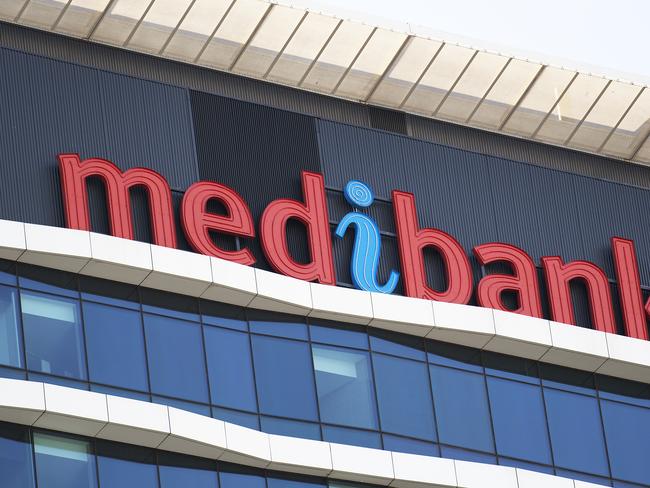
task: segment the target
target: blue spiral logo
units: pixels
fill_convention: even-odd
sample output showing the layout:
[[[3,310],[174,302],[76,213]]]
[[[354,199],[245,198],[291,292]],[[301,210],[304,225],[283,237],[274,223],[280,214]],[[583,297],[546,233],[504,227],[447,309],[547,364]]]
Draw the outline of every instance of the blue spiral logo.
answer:
[[[346,185],[344,191],[345,198],[350,205],[358,207],[369,207],[374,202],[374,195],[371,188],[366,184],[357,180],[350,180]]]

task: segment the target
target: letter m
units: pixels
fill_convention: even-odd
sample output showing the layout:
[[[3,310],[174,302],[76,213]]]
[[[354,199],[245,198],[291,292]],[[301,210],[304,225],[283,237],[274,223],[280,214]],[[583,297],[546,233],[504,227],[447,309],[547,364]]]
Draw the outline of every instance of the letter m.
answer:
[[[64,206],[67,227],[82,230],[90,230],[90,222],[86,178],[91,177],[98,177],[104,182],[106,192],[110,231],[113,236],[129,239],[133,239],[134,235],[129,190],[137,186],[144,187],[147,191],[153,239],[156,245],[176,248],[176,237],[170,188],[164,177],[152,170],[144,168],[134,168],[123,172],[110,161],[94,158],[81,161],[77,154],[58,154]]]

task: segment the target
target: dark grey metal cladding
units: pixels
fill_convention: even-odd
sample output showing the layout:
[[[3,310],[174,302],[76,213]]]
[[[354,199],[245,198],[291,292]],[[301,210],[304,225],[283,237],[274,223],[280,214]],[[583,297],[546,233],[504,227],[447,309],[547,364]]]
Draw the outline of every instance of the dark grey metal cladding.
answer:
[[[372,130],[319,121],[319,138],[323,167],[329,187],[342,188],[349,178],[359,179],[372,185],[378,196],[389,199],[392,188],[413,192],[416,197],[420,225],[436,227],[453,234],[470,254],[474,245],[495,241],[511,243],[525,249],[539,265],[540,256],[560,254],[565,260],[586,259],[600,265],[611,279],[615,278],[609,241],[613,235],[635,239],[639,259],[642,284],[650,287],[650,244],[644,234],[650,226],[650,192],[643,189],[512,161],[459,150]],[[337,204],[337,216],[342,211]]]
[[[82,158],[99,157],[108,159],[124,170],[133,167],[148,167],[164,175],[173,189],[184,189],[198,179],[188,94],[185,90],[8,50],[0,48],[0,128],[0,152],[2,159],[3,176],[0,182],[0,217],[28,222],[64,226],[56,154],[76,151]]]
[[[321,172],[314,118],[204,93],[192,91],[191,96],[193,110],[200,178],[225,184],[239,192],[250,207],[254,220],[258,224],[262,212],[271,201],[280,198],[289,198],[302,201],[301,170]],[[288,233],[288,242],[295,258],[299,261],[306,262],[308,258],[304,228],[300,225],[291,223]],[[245,241],[255,255],[261,267],[266,267],[259,239]]]

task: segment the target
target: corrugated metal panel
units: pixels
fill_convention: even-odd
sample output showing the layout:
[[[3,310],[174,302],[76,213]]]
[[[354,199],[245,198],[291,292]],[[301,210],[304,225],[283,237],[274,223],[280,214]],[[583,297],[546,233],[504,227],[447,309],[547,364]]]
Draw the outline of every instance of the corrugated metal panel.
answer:
[[[184,90],[122,76],[114,75],[87,68],[0,48],[0,107],[0,153],[2,158],[3,174],[0,207],[4,218],[53,225],[63,225],[63,218],[56,155],[62,152],[78,152],[83,157],[103,157],[111,160],[122,169],[138,166],[148,167],[163,174],[174,188],[185,188],[198,178],[188,98]],[[26,83],[26,80],[43,80],[37,83]]]
[[[292,198],[302,201],[300,174],[302,170],[321,172],[314,119],[310,117],[199,92],[191,92],[200,178],[226,184],[239,192],[250,206],[254,219],[258,223],[262,212],[269,202],[278,198]],[[300,226],[291,225],[288,234],[288,241],[296,259],[305,262],[308,258],[303,230]],[[258,239],[248,244],[263,268],[264,260]]]
[[[369,106],[368,109],[371,127],[374,128],[393,132],[401,134],[407,134],[406,119],[405,113],[376,107]]]
[[[335,98],[286,87],[155,57],[43,32],[0,22],[0,45],[31,53],[68,61],[96,68],[193,89],[325,118],[369,127],[368,113],[365,106]]]
[[[407,118],[408,132],[412,137],[480,153],[533,164],[540,166],[613,181],[650,189],[650,168],[633,164],[563,148],[488,132],[481,130],[423,118],[408,114]]]

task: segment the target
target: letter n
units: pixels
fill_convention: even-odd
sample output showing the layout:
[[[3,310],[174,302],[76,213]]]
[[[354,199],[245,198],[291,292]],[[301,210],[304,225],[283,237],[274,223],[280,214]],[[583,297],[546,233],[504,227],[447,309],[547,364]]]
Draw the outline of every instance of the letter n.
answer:
[[[123,172],[110,161],[94,158],[81,161],[77,154],[60,154],[58,158],[62,187],[66,225],[70,228],[82,230],[90,230],[90,222],[86,178],[97,177],[103,181],[106,191],[110,229],[111,235],[132,240],[134,237],[129,190],[137,185],[147,189],[153,239],[156,245],[176,248],[176,237],[170,188],[164,177],[152,170],[144,168],[134,168]]]

